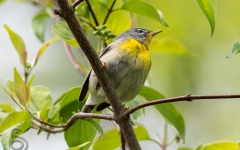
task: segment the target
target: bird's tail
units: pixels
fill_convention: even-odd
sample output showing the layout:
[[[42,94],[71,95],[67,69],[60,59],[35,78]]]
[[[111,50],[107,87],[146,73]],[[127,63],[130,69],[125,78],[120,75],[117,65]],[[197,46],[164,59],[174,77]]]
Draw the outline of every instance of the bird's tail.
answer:
[[[82,112],[87,113],[91,113],[95,106],[96,105],[84,105],[83,109],[82,107]]]

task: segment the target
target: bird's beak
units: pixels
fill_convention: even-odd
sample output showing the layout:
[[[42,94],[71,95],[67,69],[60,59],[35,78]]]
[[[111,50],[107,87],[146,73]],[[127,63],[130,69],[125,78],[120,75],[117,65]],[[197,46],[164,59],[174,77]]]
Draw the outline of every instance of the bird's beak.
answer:
[[[154,31],[150,32],[148,36],[151,36],[152,37],[162,32],[162,30],[156,30],[158,31]]]

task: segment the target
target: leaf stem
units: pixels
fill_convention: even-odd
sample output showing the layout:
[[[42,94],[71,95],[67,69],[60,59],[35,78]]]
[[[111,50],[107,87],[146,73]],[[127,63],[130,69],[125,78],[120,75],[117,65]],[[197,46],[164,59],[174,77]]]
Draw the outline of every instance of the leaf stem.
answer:
[[[88,25],[94,30],[96,30],[96,27],[95,26],[90,23],[92,22],[90,22],[84,18],[82,17],[80,17],[80,21],[84,22]]]
[[[46,122],[36,117],[30,112],[28,111],[30,115],[31,115],[34,120],[40,123],[51,127],[58,128],[63,128],[67,126],[65,125],[57,125]]]
[[[106,16],[103,22],[104,25],[107,21],[107,20],[109,17],[111,13],[116,2],[116,0],[114,0],[111,6],[108,11]]]
[[[161,146],[162,150],[166,150],[166,149],[168,145],[168,140],[167,131],[167,127],[168,127],[166,122],[164,122],[163,131],[163,138]]]
[[[92,8],[90,2],[89,4],[89,0],[85,0],[88,6],[90,12],[93,18],[96,25],[97,26],[99,26],[99,24],[95,14]]]
[[[85,74],[83,70],[79,65],[76,60],[73,54],[69,45],[65,42],[63,42],[65,50],[71,62],[77,71],[78,71],[84,78],[86,74]]]

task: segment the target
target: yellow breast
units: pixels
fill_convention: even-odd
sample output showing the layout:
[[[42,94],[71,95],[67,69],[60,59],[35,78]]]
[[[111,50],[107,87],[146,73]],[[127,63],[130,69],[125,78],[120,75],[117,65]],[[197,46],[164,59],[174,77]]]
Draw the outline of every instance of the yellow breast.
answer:
[[[148,48],[143,44],[134,39],[127,39],[127,40],[119,44],[120,47],[118,51],[119,53],[126,54],[129,59],[136,59],[137,63],[135,64],[140,66],[139,67],[146,67],[150,69],[151,63],[151,59],[150,57]],[[139,66],[135,66],[137,67]]]

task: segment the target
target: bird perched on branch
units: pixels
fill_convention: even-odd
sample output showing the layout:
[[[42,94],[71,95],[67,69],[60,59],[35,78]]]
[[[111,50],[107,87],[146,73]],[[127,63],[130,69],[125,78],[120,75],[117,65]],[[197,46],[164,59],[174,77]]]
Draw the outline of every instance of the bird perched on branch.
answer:
[[[107,73],[111,83],[113,87],[116,91],[119,98],[122,102],[126,102],[134,99],[142,87],[147,77],[151,67],[151,59],[149,53],[149,47],[152,37],[161,32],[160,30],[156,31],[150,31],[146,29],[140,28],[133,28],[128,30],[117,36],[115,40],[105,48],[99,56],[101,60],[106,68]],[[84,81],[81,89],[79,98],[79,102],[83,102],[89,89],[89,96],[81,112],[91,112],[97,104],[96,110],[100,111],[110,106],[108,99],[99,82],[97,77],[92,69],[91,69]]]

